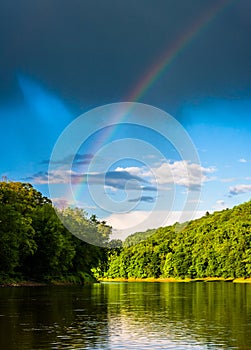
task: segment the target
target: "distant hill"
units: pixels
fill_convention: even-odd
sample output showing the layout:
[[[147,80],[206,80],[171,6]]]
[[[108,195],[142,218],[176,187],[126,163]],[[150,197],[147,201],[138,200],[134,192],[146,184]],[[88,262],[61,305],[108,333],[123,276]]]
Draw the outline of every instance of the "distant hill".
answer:
[[[156,231],[156,229],[148,229],[147,231],[141,232],[137,232],[130,235],[123,241],[123,247],[128,247],[134,245],[143,241],[147,238],[153,235]]]
[[[155,230],[149,230],[144,233],[137,233],[128,237],[123,244],[123,248],[117,251],[113,249],[110,254],[109,263],[105,276],[111,278],[120,277],[124,278],[171,277],[189,278],[218,277],[230,277],[234,278],[251,276],[251,201],[235,207],[211,214],[207,213],[204,217],[189,222],[184,225],[176,224],[172,226],[163,227]]]

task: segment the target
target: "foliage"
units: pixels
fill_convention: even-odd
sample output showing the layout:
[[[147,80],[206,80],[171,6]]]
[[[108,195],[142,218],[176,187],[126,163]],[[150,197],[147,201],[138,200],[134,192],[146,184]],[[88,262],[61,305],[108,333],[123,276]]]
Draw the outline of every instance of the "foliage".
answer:
[[[130,235],[125,239],[123,243],[123,247],[128,247],[136,244],[140,242],[145,240],[148,236],[149,237],[154,234],[156,230],[154,229],[150,229],[144,232],[137,232]]]
[[[143,241],[144,233],[138,233],[129,237],[123,244],[123,248],[119,251],[110,253],[108,268],[104,276],[112,278],[119,277],[129,278],[164,277],[190,278],[215,277],[229,277],[234,278],[251,276],[251,201],[235,207],[211,214],[208,213],[203,217],[197,220],[191,221],[183,225],[176,224],[172,226],[160,228],[150,235],[146,234]]]
[[[105,222],[98,221],[96,217],[88,219],[86,213],[81,209],[76,209],[67,208],[60,212],[53,207],[50,200],[34,189],[30,184],[17,182],[0,182],[0,280],[5,281],[12,279],[20,280],[53,281],[69,281],[80,282],[94,280],[93,272],[97,267],[102,275],[107,258],[106,249],[89,244],[85,241],[90,233],[100,243],[104,245],[108,242],[111,229]],[[75,236],[70,233],[60,220],[60,216],[69,222],[69,226]]]
[[[61,211],[55,209],[48,198],[44,197],[29,184],[17,182],[0,182],[0,281],[17,280],[58,281],[81,282],[104,276],[109,277],[137,278],[158,277],[200,278],[207,277],[251,277],[251,201],[235,207],[211,214],[207,213],[204,217],[187,223],[183,225],[178,224],[144,232],[138,232],[128,237],[123,243],[119,240],[109,241],[111,229],[104,221],[99,221],[95,215],[88,218],[86,213],[82,209],[76,208],[67,208]],[[96,244],[89,244],[90,241]]]

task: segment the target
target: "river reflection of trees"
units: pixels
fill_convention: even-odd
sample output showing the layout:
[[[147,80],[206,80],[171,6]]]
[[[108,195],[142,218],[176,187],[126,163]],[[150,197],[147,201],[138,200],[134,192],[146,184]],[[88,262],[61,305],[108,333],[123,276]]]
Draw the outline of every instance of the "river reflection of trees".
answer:
[[[151,349],[185,348],[204,349],[249,349],[251,336],[251,284],[213,283],[109,283],[80,287],[44,287],[4,288],[0,289],[0,349],[8,350],[45,349]]]
[[[135,334],[135,343],[140,336],[148,341],[154,337],[159,339],[159,341],[168,340],[173,344],[176,342],[180,344],[184,341],[192,346],[199,344],[215,349],[224,348],[230,348],[246,349],[251,348],[251,285],[245,285],[229,283],[220,283],[209,282],[205,283],[123,283],[107,287],[108,299],[109,325],[112,330],[110,336],[114,333],[115,325],[118,324],[125,339],[129,333],[131,342]]]
[[[0,293],[0,349],[8,350],[39,349],[64,349],[91,348],[95,347],[97,342],[107,343],[107,305],[103,291],[96,292],[95,286],[75,287],[63,287],[39,287],[1,288]]]

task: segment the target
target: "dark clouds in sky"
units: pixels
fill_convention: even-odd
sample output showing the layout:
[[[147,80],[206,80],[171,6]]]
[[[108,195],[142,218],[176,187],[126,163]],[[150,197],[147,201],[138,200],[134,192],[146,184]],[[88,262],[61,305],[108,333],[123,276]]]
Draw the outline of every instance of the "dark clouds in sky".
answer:
[[[107,186],[114,189],[121,190],[135,190],[156,192],[157,188],[142,178],[138,176],[131,174],[126,171],[109,171],[106,173],[88,173],[72,173],[68,171],[60,170],[50,172],[50,174],[46,171],[40,171],[22,180],[28,181],[32,181],[37,184],[43,184],[48,182],[49,178],[52,183],[61,184],[69,183],[70,182],[74,185],[88,182],[89,185],[96,185]]]
[[[72,163],[73,166],[76,167],[83,165],[88,165],[91,161],[93,157],[93,155],[91,154],[81,154],[77,153],[74,157],[74,155],[66,157],[67,158],[56,160],[58,161],[52,160],[45,160],[40,163],[42,164],[46,164],[46,165],[50,163],[54,165],[62,166],[66,165],[67,166]],[[72,160],[73,158],[73,162]]]
[[[0,2],[1,63],[0,68],[0,103],[19,93],[15,75],[21,73],[40,82],[57,94],[67,103],[74,106],[81,111],[89,107],[124,100],[144,74],[173,43],[214,6],[220,0],[126,0],[108,0],[104,1],[92,0],[10,0]],[[203,98],[204,96],[230,98],[237,98],[250,95],[251,66],[251,47],[250,43],[251,23],[250,19],[251,5],[250,0],[237,0],[230,3],[177,58],[167,71],[143,98],[142,102],[150,103],[161,107],[178,105],[189,99]]]

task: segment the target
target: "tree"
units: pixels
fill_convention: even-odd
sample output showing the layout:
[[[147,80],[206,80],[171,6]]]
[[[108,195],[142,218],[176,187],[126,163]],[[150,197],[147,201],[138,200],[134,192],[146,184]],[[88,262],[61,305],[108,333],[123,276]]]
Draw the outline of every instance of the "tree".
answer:
[[[141,241],[145,233],[137,233],[128,237],[125,241],[121,250],[110,256],[106,276],[111,277],[177,277],[181,278],[188,277],[196,278],[207,277],[246,277],[251,276],[251,260],[250,256],[251,248],[251,201],[235,207],[211,214],[207,214],[202,218],[189,222],[184,225],[174,224],[174,225],[157,229],[152,235]]]
[[[111,229],[104,221],[92,220],[88,219],[85,212],[81,209],[74,209],[68,208],[62,211],[55,210],[48,198],[44,197],[29,184],[17,182],[1,182],[0,187],[0,279],[14,278],[19,279],[54,280],[70,280],[76,282],[82,282],[87,279],[92,279],[92,269],[98,266],[105,266],[107,259],[106,249],[99,246],[105,246],[108,242]],[[98,244],[94,245],[88,244],[88,240]]]

